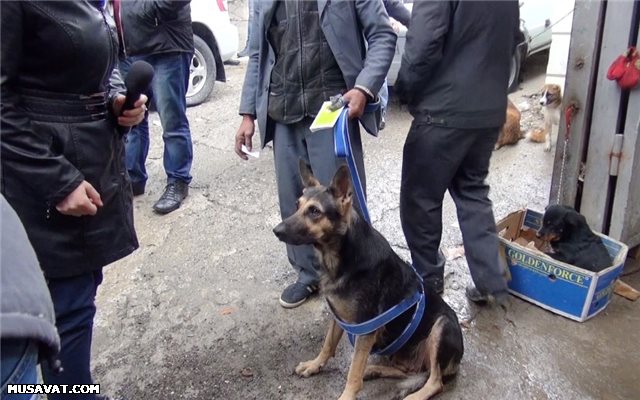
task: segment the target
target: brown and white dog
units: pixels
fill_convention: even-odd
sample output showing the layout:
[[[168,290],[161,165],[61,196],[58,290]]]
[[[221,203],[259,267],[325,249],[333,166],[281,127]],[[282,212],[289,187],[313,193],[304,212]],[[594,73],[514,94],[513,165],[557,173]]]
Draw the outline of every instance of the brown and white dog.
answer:
[[[495,151],[506,145],[515,144],[524,137],[522,132],[520,123],[521,119],[521,114],[518,108],[509,99],[506,112],[506,120],[500,131],[498,139],[495,145]]]
[[[544,121],[544,129],[535,129],[527,133],[527,138],[532,141],[540,143],[544,142],[544,151],[549,152],[551,149],[551,137],[553,126],[559,126],[560,120],[560,113],[562,101],[561,88],[559,85],[553,84],[545,84],[542,95],[540,99],[540,103],[543,107]]]

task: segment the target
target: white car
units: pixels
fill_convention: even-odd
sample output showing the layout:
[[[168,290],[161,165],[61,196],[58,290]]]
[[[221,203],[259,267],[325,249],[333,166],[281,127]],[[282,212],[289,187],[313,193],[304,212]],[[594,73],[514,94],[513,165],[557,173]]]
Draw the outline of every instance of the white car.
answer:
[[[191,106],[199,104],[207,100],[213,89],[215,81],[226,81],[225,72],[223,63],[235,56],[238,50],[238,31],[236,26],[231,23],[226,0],[191,0],[191,14],[194,37],[194,44],[195,50],[193,60],[190,68],[189,87],[186,95],[187,105]]]

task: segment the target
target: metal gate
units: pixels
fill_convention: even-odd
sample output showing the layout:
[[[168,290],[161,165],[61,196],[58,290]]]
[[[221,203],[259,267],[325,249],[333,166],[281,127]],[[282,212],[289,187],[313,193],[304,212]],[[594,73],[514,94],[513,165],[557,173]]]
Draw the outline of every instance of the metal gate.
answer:
[[[591,227],[625,243],[630,247],[640,244],[640,86],[630,91],[622,91],[616,82],[607,80],[606,74],[610,64],[630,45],[638,46],[638,36],[640,25],[640,5],[638,1],[627,0],[597,1],[576,1],[570,47],[567,75],[563,97],[563,110],[573,105],[576,109],[569,130],[562,117],[558,135],[550,198],[552,202],[559,198],[559,203],[575,206],[587,219]]]

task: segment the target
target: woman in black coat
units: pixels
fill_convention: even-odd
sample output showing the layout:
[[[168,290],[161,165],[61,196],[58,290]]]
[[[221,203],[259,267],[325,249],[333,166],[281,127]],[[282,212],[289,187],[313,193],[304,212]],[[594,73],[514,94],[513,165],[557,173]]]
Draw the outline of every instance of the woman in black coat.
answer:
[[[49,367],[43,367],[43,376],[47,384],[92,384],[89,365],[96,290],[102,279],[102,268],[134,251],[138,245],[133,223],[132,194],[124,163],[124,144],[118,126],[133,126],[141,121],[144,116],[146,96],[142,95],[133,108],[119,116],[124,100],[124,88],[116,67],[118,44],[112,21],[99,1],[3,1],[1,5],[1,161],[2,171],[1,190],[24,224],[47,280],[54,304],[57,328],[61,337],[60,358],[64,371],[56,376]],[[87,395],[79,398],[95,399],[95,395]],[[66,397],[49,395],[50,400]]]

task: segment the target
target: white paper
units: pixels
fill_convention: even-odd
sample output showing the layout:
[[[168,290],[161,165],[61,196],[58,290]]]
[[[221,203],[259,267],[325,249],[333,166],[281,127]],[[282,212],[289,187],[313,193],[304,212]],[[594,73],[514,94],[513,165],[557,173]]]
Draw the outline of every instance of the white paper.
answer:
[[[255,158],[259,158],[260,153],[259,150],[251,151],[250,152],[244,143],[241,147],[241,151],[246,154],[250,156]]]

